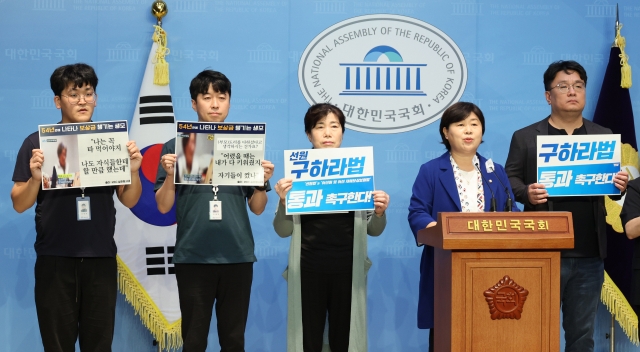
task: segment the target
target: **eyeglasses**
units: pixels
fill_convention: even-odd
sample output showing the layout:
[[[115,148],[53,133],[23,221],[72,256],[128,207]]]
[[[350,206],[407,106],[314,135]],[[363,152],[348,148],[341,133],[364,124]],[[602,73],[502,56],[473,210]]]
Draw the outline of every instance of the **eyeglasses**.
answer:
[[[94,93],[88,94],[76,94],[62,95],[60,96],[66,97],[71,105],[75,105],[79,103],[81,99],[84,99],[86,103],[92,103],[96,100],[97,96],[95,92]]]
[[[552,87],[549,91],[555,88],[557,88],[560,93],[564,94],[568,92],[570,87],[572,87],[573,88],[575,92],[580,92],[580,93],[584,91],[586,87],[586,83],[579,81],[581,82],[576,82],[572,84],[569,84],[565,82],[561,82],[556,85],[556,86]]]

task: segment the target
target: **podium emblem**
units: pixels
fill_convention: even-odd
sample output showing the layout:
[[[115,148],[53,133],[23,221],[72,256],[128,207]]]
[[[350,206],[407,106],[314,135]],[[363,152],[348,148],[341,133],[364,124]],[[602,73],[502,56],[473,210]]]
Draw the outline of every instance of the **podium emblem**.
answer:
[[[507,275],[497,283],[483,293],[488,304],[492,320],[501,319],[520,319],[523,309],[524,304],[529,293],[526,289],[520,286]]]

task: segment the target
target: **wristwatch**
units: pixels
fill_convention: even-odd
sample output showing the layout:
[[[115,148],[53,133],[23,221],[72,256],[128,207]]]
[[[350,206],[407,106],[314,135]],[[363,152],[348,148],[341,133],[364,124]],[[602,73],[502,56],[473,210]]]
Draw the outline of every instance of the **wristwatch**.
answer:
[[[260,191],[265,191],[267,188],[267,183],[266,181],[262,187],[254,186],[254,189]]]

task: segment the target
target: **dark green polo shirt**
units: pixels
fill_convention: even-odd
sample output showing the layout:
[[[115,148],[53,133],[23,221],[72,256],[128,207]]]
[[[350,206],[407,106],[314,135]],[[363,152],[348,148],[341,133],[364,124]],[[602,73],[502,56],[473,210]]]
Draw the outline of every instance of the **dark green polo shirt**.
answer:
[[[252,196],[254,188],[245,186],[218,186],[217,198],[222,202],[222,220],[209,220],[209,203],[214,197],[211,186],[199,185],[176,185],[176,201],[177,235],[173,263],[221,264],[253,262],[257,261],[254,252],[254,240],[249,220],[247,200]],[[162,185],[166,177],[166,171],[159,164],[155,186],[156,192]],[[163,145],[161,155],[175,154],[175,138]],[[271,188],[267,184],[267,192]]]

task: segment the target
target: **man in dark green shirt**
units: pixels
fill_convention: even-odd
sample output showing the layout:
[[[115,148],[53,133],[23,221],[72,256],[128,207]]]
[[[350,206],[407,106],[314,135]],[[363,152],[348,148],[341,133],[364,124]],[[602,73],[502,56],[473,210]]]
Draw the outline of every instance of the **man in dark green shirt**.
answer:
[[[218,186],[217,198],[220,202],[222,220],[210,220],[210,202],[215,198],[211,188],[206,186],[174,184],[174,176],[176,159],[174,138],[163,146],[155,187],[158,209],[163,213],[169,212],[176,201],[177,237],[173,260],[178,287],[182,320],[183,352],[205,351],[213,307],[215,301],[219,341],[223,351],[244,351],[244,335],[248,313],[254,263],[256,259],[254,252],[254,242],[246,205],[254,214],[259,215],[264,211],[267,201],[266,192],[270,190],[268,181],[273,173],[274,165],[267,161],[262,161],[265,183],[263,187],[232,186]],[[197,75],[191,82],[190,89],[192,107],[197,114],[199,122],[225,122],[230,106],[231,84],[227,77],[220,72],[205,70]]]

